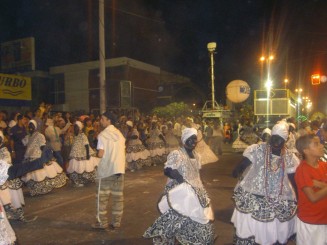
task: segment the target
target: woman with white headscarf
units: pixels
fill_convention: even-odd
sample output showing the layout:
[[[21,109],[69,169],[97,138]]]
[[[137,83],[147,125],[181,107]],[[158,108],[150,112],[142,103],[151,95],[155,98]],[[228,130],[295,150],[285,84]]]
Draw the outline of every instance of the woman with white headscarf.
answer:
[[[182,132],[182,140],[183,146],[179,150],[175,150],[170,153],[165,164],[164,172],[168,179],[164,192],[159,202],[158,207],[162,215],[155,221],[153,225],[146,230],[143,237],[153,239],[153,244],[160,245],[173,245],[177,241],[181,244],[214,244],[215,237],[213,224],[214,216],[210,203],[210,200],[201,180],[199,171],[201,167],[198,154],[194,151],[197,141],[197,130],[193,128],[185,128]]]
[[[69,163],[67,168],[67,172],[70,178],[76,187],[83,187],[85,183],[90,183],[95,181],[96,168],[98,164],[100,159],[96,157],[95,158],[96,154],[90,146],[87,136],[83,133],[83,125],[81,121],[76,121],[74,125],[74,137],[72,146],[71,151],[69,157]]]
[[[149,136],[147,140],[146,141],[147,146],[151,156],[151,162],[154,167],[158,164],[162,164],[166,161],[167,157],[166,148],[166,142],[165,137],[164,137],[162,132],[159,130],[157,120],[153,119],[151,122],[151,127],[149,130]]]
[[[236,233],[234,237],[234,244],[238,245],[245,244],[285,244],[294,236],[296,227],[296,221],[297,201],[295,191],[295,185],[294,176],[296,169],[299,164],[299,159],[291,152],[286,148],[285,143],[289,135],[288,123],[281,121],[274,126],[271,131],[271,137],[269,141],[251,145],[243,153],[244,158],[240,164],[234,169],[233,174],[234,177],[242,176],[234,190],[235,208],[231,220],[236,229]],[[243,175],[242,173],[247,170]]]
[[[45,162],[43,168],[28,173],[21,178],[26,184],[29,189],[31,197],[32,196],[50,193],[54,188],[59,188],[65,185],[67,180],[66,174],[63,171],[63,170],[55,160],[53,157],[50,161]],[[44,135],[37,131],[37,124],[35,120],[30,120],[28,125],[29,135],[23,140],[27,145],[23,163],[28,165],[30,162],[41,158],[42,154],[46,147],[46,140]]]
[[[150,166],[151,164],[151,158],[149,150],[146,149],[142,142],[139,138],[139,134],[138,130],[134,127],[134,125],[132,121],[128,120],[126,123],[128,130],[126,137],[126,156],[127,168],[132,172],[133,172],[140,169],[144,166]]]
[[[25,204],[22,188],[23,183],[19,178],[15,178],[11,180],[7,180],[3,185],[0,185],[0,199],[6,211],[9,218],[12,219],[24,220],[24,214],[23,207]],[[4,136],[1,130],[0,133],[0,160],[4,161],[10,165],[12,165],[12,161],[10,153],[7,148],[4,144]]]

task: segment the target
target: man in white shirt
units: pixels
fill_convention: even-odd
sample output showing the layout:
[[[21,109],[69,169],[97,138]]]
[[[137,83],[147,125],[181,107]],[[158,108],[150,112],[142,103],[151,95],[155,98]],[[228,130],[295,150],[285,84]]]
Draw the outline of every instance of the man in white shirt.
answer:
[[[123,198],[124,180],[126,156],[125,153],[125,139],[121,132],[114,126],[116,122],[116,116],[110,112],[106,112],[101,115],[100,124],[104,129],[98,136],[98,143],[97,147],[98,153],[98,157],[101,158],[97,171],[96,181],[97,191],[97,219],[96,223],[92,225],[92,228],[101,230],[110,229],[115,229],[120,228],[123,211]],[[112,218],[111,223],[108,222],[107,207],[110,195],[112,199],[112,212],[111,210]]]

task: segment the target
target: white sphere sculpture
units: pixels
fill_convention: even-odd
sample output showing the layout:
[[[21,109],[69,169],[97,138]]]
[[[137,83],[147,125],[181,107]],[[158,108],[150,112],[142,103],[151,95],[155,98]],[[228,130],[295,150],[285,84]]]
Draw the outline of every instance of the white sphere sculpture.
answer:
[[[229,100],[234,103],[240,103],[244,101],[249,97],[250,93],[250,88],[248,84],[245,81],[241,80],[233,80],[227,85],[226,90],[226,95]]]

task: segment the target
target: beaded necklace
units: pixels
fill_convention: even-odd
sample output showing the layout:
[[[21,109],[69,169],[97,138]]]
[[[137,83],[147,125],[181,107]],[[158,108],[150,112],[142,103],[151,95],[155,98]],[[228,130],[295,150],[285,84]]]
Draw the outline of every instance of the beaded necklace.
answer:
[[[278,162],[273,165],[272,162],[272,153],[271,146],[267,144],[266,146],[265,159],[264,172],[265,170],[265,187],[266,197],[269,201],[273,201],[273,198],[270,197],[270,190],[268,190],[269,186],[269,182],[268,184],[269,178],[269,173],[272,172],[276,172],[279,170],[280,187],[278,195],[279,198],[282,194],[283,188],[283,182],[285,170],[285,163],[283,154],[281,152],[281,157],[277,160]]]

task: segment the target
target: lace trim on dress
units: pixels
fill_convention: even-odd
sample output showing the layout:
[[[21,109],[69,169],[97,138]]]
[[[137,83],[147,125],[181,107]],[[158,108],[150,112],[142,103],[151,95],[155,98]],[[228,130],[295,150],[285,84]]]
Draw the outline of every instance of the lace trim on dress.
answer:
[[[188,217],[179,214],[173,210],[169,209],[169,210],[158,218],[152,226],[145,231],[143,237],[148,238],[153,238],[153,244],[160,245],[175,245],[175,236],[180,244],[198,244],[209,245],[214,244],[214,230],[213,225],[210,221],[206,224],[195,222]]]
[[[296,202],[291,200],[284,200],[279,198],[271,199],[263,196],[255,195],[246,191],[243,188],[239,187],[234,191],[233,199],[234,197],[236,208],[237,210],[243,213],[251,213],[252,218],[261,222],[268,222],[272,221],[276,218],[281,222],[289,221],[295,216],[297,208]]]

